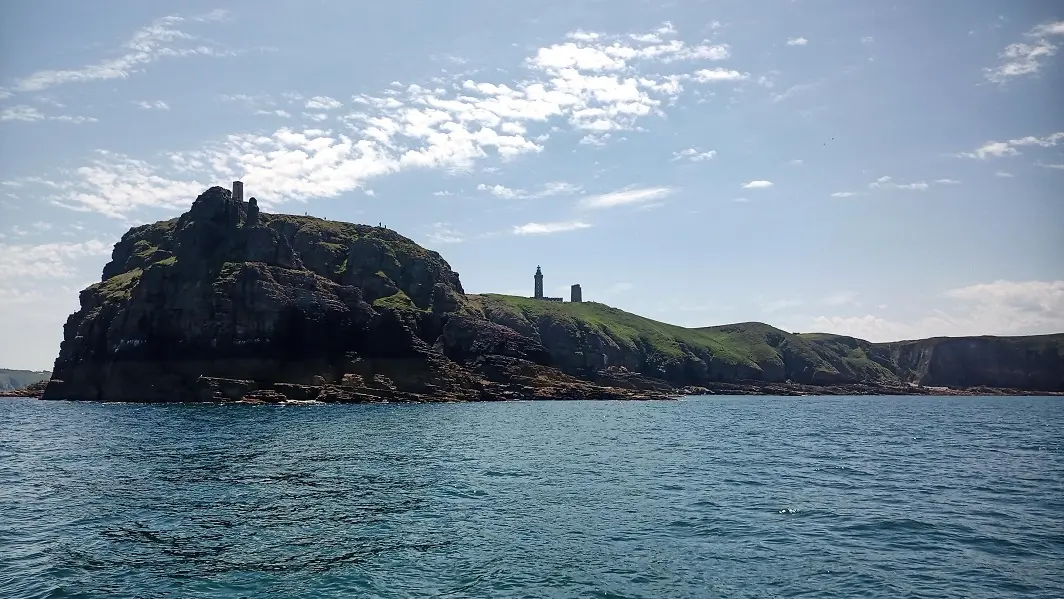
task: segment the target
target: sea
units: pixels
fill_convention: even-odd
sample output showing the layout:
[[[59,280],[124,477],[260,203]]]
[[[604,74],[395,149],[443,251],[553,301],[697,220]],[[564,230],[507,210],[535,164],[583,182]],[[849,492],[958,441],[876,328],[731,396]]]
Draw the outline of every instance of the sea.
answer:
[[[1064,596],[1064,397],[731,397],[713,396],[661,402],[509,402],[466,404],[299,405],[123,404],[0,400],[0,598],[133,597],[346,597],[771,598],[788,597],[979,598]]]

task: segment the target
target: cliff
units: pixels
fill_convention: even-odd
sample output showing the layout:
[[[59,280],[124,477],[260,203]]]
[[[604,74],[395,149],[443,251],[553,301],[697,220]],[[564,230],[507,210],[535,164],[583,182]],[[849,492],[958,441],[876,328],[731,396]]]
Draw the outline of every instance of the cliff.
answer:
[[[48,380],[52,374],[48,371],[40,371],[18,370],[0,368],[0,391],[6,391],[23,388],[43,380]]]
[[[465,294],[458,276],[441,256],[388,229],[301,216],[261,214],[253,200],[242,203],[221,187],[208,189],[178,218],[130,229],[115,246],[101,281],[80,292],[80,309],[67,319],[62,346],[43,398],[127,401],[230,400],[415,401],[490,400],[522,398],[665,398],[686,386],[736,392],[729,384],[758,385],[769,391],[806,386],[830,392],[875,392],[915,383],[949,386],[997,385],[1030,390],[1064,390],[1064,336],[1010,339],[944,340],[881,344],[830,335],[794,335],[757,322],[692,330],[649,320],[598,303],[550,303],[509,296]]]
[[[857,385],[910,388],[914,386],[1064,392],[1064,334],[1017,337],[991,337],[939,338],[888,343],[872,343],[851,337],[827,334],[792,334],[763,323],[752,322],[690,329],[658,322],[594,302],[572,303],[542,302],[526,298],[490,294],[470,297],[491,322],[506,326],[544,345],[552,363],[567,373],[589,378],[605,366],[618,366],[681,387],[743,382],[821,387]]]

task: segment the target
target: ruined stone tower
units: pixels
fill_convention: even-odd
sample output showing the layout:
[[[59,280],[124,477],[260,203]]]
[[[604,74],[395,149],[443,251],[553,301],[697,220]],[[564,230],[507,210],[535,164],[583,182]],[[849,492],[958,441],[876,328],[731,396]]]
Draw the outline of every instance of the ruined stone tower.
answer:
[[[544,295],[543,290],[543,275],[541,271],[540,266],[538,266],[534,277],[535,284],[534,289],[534,299],[543,299]]]
[[[239,201],[243,202],[243,183],[240,181],[233,181],[232,186],[232,195],[233,199]]]
[[[582,292],[581,287],[578,283],[571,286],[571,302],[582,302]]]

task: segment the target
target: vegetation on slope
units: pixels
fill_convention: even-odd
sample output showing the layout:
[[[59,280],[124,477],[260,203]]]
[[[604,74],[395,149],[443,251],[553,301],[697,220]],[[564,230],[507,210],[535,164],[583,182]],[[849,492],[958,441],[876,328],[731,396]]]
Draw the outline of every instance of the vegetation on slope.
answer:
[[[1064,389],[1064,334],[1039,336],[943,338],[887,343],[873,343],[847,336],[817,333],[793,334],[762,323],[750,322],[699,328],[685,328],[648,319],[594,302],[572,303],[546,302],[524,297],[488,294],[469,297],[469,303],[488,319],[540,340],[557,362],[566,363],[567,354],[615,345],[618,349],[607,363],[621,363],[642,373],[680,383],[694,379],[721,381],[749,378],[767,381],[790,381],[815,384],[846,383],[919,384],[951,386],[978,386],[1029,389]],[[569,361],[570,370],[578,371],[581,364],[578,360]]]
[[[116,316],[142,283],[195,292],[207,281],[217,294],[236,284],[238,274],[247,273],[247,280],[238,287],[250,297],[268,288],[280,298],[307,297],[355,287],[378,314],[387,313],[400,328],[416,332],[423,342],[435,345],[447,327],[447,342],[466,351],[479,348],[508,355],[535,356],[569,375],[592,380],[607,367],[617,366],[678,385],[747,380],[809,384],[880,383],[970,384],[1048,389],[1064,388],[1064,335],[1016,338],[934,339],[880,345],[840,335],[790,333],[762,323],[751,322],[700,328],[685,328],[645,318],[596,302],[549,302],[499,294],[465,295],[458,276],[440,255],[387,228],[303,216],[259,213],[254,225],[244,204],[233,202],[225,189],[213,188],[199,197],[190,211],[181,217],[131,229],[116,246],[101,282],[93,285],[92,304],[83,306],[82,320]],[[241,316],[268,318],[252,310],[243,310]],[[295,286],[299,292],[288,295],[280,291]],[[353,305],[348,298],[328,305]],[[200,298],[206,307],[214,300]],[[181,304],[187,312],[194,303]]]
[[[693,363],[704,363],[708,378],[716,380],[751,377],[778,380],[793,379],[812,382],[897,381],[890,369],[867,356],[860,347],[838,347],[818,343],[761,323],[741,323],[716,327],[686,328],[652,320],[595,302],[568,303],[539,301],[529,298],[492,294],[471,296],[484,315],[492,321],[537,332],[549,350],[552,345],[551,335],[543,339],[542,331],[559,328],[570,331],[570,335],[587,340],[589,335],[597,335],[610,340],[625,351],[639,356],[638,365],[649,364],[666,373],[691,372]]]
[[[545,318],[559,324],[573,326],[584,325],[589,329],[613,340],[618,346],[634,351],[644,348],[655,354],[672,357],[681,357],[687,348],[696,348],[711,351],[722,359],[737,362],[756,363],[755,357],[742,348],[705,334],[699,331],[648,319],[598,302],[547,302],[524,297],[495,294],[483,294],[476,296],[468,296],[484,315],[494,320],[503,314],[532,323]]]

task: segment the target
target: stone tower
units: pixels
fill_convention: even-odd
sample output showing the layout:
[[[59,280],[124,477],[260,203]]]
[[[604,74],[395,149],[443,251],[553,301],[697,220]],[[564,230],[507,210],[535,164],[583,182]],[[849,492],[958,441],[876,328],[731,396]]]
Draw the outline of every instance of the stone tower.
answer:
[[[243,202],[243,183],[240,181],[233,181],[232,186],[232,195],[233,199],[239,201]]]
[[[571,286],[571,302],[582,302],[582,292],[581,287],[578,283]]]
[[[543,290],[543,275],[541,271],[540,266],[536,266],[538,267],[534,276],[535,283],[534,290],[534,298],[539,299],[543,299],[544,295]]]

